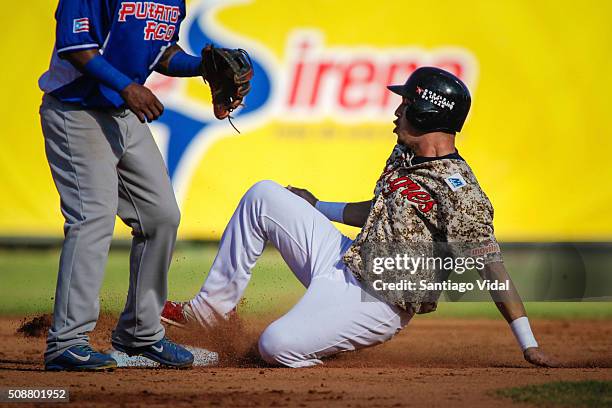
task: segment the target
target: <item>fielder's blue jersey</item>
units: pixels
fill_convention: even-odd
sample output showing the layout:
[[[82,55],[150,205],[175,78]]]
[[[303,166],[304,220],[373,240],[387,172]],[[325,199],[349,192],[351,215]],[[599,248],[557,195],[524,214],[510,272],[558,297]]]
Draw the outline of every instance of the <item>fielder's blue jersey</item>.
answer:
[[[42,90],[65,102],[77,103],[87,107],[101,108],[121,106],[125,103],[117,92],[82,74],[67,61],[59,57],[65,52],[98,48],[106,60],[118,70],[139,84],[143,84],[153,70],[166,48],[177,42],[180,24],[185,16],[185,0],[126,1],[120,0],[60,0],[55,16],[56,20],[56,40],[49,70],[43,74],[39,80],[39,85]]]

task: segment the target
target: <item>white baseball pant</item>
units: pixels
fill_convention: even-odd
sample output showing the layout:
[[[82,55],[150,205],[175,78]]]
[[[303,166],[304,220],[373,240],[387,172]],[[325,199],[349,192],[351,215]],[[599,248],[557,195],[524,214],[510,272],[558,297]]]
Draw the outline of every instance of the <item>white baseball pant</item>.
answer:
[[[259,352],[266,362],[293,367],[305,367],[321,364],[321,358],[345,351],[355,350],[379,344],[390,339],[409,322],[411,315],[393,305],[368,297],[352,274],[342,262],[342,256],[353,241],[340,233],[327,218],[303,199],[273,181],[261,181],[252,186],[243,197],[224,231],[216,258],[200,291],[189,304],[201,323],[212,325],[216,316],[227,314],[238,304],[251,277],[251,271],[268,240],[276,247],[294,274],[307,289],[305,294],[290,311],[267,327],[259,339]]]

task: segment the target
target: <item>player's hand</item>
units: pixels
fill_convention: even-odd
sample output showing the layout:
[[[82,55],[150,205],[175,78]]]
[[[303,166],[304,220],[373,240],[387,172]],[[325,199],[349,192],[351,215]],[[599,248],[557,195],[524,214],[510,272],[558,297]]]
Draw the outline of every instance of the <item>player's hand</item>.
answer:
[[[146,121],[151,122],[160,117],[163,112],[164,107],[154,94],[146,87],[136,83],[132,83],[121,91],[121,95],[129,108],[139,119],[143,124]]]
[[[308,202],[314,207],[319,200],[311,193],[308,190],[295,187],[288,185],[286,188],[298,196],[302,198]]]
[[[558,363],[549,357],[537,347],[529,347],[524,352],[524,356],[525,360],[534,365],[541,367],[558,367]]]

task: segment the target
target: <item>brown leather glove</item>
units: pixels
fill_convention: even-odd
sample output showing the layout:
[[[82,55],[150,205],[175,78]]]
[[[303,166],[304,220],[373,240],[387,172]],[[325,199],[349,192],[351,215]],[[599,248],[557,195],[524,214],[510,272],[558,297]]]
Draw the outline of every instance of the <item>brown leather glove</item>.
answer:
[[[251,61],[247,52],[242,49],[215,48],[212,44],[208,44],[201,52],[202,58],[201,70],[204,81],[209,83],[211,89],[214,114],[217,119],[224,119],[228,117],[232,111],[242,104],[244,98],[249,92],[251,88],[250,81],[253,76],[253,70]]]

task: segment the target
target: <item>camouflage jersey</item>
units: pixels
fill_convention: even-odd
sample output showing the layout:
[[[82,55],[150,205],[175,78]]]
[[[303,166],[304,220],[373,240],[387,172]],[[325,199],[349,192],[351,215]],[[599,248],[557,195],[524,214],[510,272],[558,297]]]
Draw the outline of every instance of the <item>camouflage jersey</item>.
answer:
[[[379,248],[383,245],[442,242],[447,243],[471,243],[477,246],[484,258],[484,264],[501,261],[501,254],[494,234],[492,205],[480,187],[470,167],[457,153],[435,159],[415,158],[413,152],[405,146],[397,144],[387,162],[383,172],[377,182],[369,214],[363,228],[345,254],[343,260],[359,281],[366,281],[365,258],[372,255],[367,248]],[[406,302],[402,297],[389,292],[381,292],[379,296],[405,310],[412,310],[418,313],[425,313],[435,310],[437,302]]]

